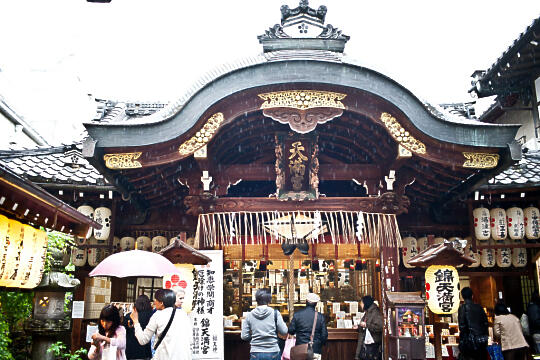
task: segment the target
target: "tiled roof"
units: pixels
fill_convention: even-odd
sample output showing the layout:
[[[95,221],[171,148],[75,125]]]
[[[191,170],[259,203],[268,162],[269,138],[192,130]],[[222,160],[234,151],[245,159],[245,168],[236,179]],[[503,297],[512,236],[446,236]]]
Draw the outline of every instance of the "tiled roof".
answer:
[[[128,102],[100,99],[96,99],[97,104],[97,111],[94,120],[97,120],[101,122],[112,122],[116,123],[128,120],[131,121],[138,118],[146,117],[155,113],[164,108],[168,104],[159,102]]]
[[[103,176],[81,155],[82,145],[78,144],[69,146],[50,148],[40,148],[28,150],[14,151],[0,151],[0,163],[14,172],[18,175],[37,183],[50,183],[65,184],[88,185],[106,185],[107,183]]]
[[[530,151],[524,154],[519,162],[509,168],[488,181],[488,185],[486,187],[490,188],[495,187],[501,188],[524,187],[540,187],[540,151]]]
[[[233,62],[224,64],[217,67],[203,76],[196,82],[177,100],[169,103],[153,102],[125,102],[100,99],[95,99],[98,104],[96,117],[91,121],[95,123],[125,124],[127,121],[131,125],[149,124],[164,121],[178,113],[191,97],[204,87],[220,77],[236,70],[269,62],[291,60],[313,60],[340,63],[363,67],[365,65],[349,57],[329,51],[311,50],[298,50],[273,51],[253,57],[246,57]],[[433,105],[424,100],[420,100],[428,111],[437,118],[449,122],[465,124],[484,125],[473,116],[471,103]],[[464,115],[467,111],[469,116]]]

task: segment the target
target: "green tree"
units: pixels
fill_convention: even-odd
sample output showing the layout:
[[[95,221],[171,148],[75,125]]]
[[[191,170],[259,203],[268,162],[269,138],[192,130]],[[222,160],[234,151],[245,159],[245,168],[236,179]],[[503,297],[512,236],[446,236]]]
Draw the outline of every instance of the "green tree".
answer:
[[[11,360],[21,360],[29,358],[31,347],[31,335],[26,333],[24,329],[24,320],[30,318],[33,308],[33,303],[34,293],[32,292],[17,290],[0,290],[0,353],[2,359]],[[51,254],[55,251],[68,251],[73,244],[73,241],[70,236],[59,232],[48,232],[48,244],[45,268],[45,272],[50,271],[53,259]],[[70,264],[61,270],[66,272],[71,271],[75,268]],[[70,308],[67,299],[65,309]]]

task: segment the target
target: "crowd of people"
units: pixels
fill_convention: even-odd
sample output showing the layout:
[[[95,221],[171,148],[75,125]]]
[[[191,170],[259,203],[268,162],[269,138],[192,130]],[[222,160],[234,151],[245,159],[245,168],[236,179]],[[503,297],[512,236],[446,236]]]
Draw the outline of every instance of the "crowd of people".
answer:
[[[184,296],[182,290],[176,293],[172,290],[166,289],[158,289],[154,295],[153,309],[149,298],[144,294],[137,298],[132,312],[125,315],[122,322],[120,312],[114,305],[107,305],[101,311],[98,323],[98,332],[92,335],[92,343],[87,357],[91,360],[127,360],[132,359],[147,360],[151,359],[158,360],[191,360],[191,349],[190,336],[183,336],[179,334],[191,334],[191,322],[186,312],[181,308]]]
[[[255,296],[257,307],[246,316],[242,324],[241,338],[246,341],[250,341],[250,360],[276,360],[293,358],[294,348],[300,347],[299,351],[306,351],[302,346],[308,344],[307,350],[313,352],[312,359],[317,360],[322,359],[322,349],[328,338],[327,326],[324,315],[316,311],[316,306],[320,299],[317,294],[311,293],[306,296],[306,305],[304,309],[295,312],[288,326],[284,322],[280,312],[269,307],[272,297],[269,288],[258,289]],[[371,296],[366,296],[361,299],[360,305],[364,314],[358,326],[358,343],[355,355],[355,360],[382,360],[382,343],[383,323],[382,314],[374,300]],[[285,336],[291,340],[294,335],[294,347],[289,349],[284,345],[279,345]]]
[[[130,359],[149,360],[191,360],[190,336],[177,336],[181,334],[190,334],[191,323],[187,314],[182,308],[184,293],[160,288],[155,294],[153,305],[146,295],[138,296],[131,313],[125,315],[122,321],[119,309],[112,305],[105,306],[100,313],[97,332],[92,335],[92,344],[88,353],[89,360],[126,360]],[[293,358],[295,352],[311,352],[313,360],[320,360],[328,337],[325,316],[315,310],[320,298],[316,293],[307,294],[305,308],[296,312],[287,327],[280,312],[270,307],[272,296],[269,289],[263,288],[256,292],[257,307],[247,314],[242,323],[241,338],[250,342],[250,360],[277,360]],[[528,358],[529,348],[535,353],[540,353],[540,296],[535,293],[525,315],[521,320],[511,313],[503,301],[496,304],[494,311],[493,336],[500,346],[504,360],[524,360]],[[473,292],[468,286],[461,291],[464,302],[458,309],[460,360],[481,360],[491,358],[488,353],[489,325],[485,310],[473,301]],[[363,315],[358,326],[358,342],[354,360],[382,360],[383,321],[382,314],[375,300],[370,296],[363,296],[360,303]]]
[[[489,337],[488,320],[483,308],[473,301],[473,291],[468,287],[464,287],[461,292],[464,302],[459,308],[458,317],[460,336],[459,349],[459,360],[478,360],[503,358],[505,360],[525,360],[529,358],[529,353],[540,353],[540,296],[535,293],[525,315],[520,319],[509,311],[508,307],[501,300],[496,304],[494,309],[493,336],[498,345],[492,348],[488,355],[488,343]],[[501,352],[499,356],[495,350],[500,348]]]

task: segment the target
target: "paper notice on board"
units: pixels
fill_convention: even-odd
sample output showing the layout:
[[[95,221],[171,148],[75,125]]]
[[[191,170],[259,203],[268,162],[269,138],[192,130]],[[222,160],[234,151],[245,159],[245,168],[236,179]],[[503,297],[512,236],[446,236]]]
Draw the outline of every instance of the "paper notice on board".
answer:
[[[350,302],[349,305],[350,305],[350,309],[349,313],[351,314],[355,314],[358,313],[358,302]]]
[[[73,301],[72,304],[72,318],[75,319],[82,319],[84,316],[84,301]]]
[[[98,332],[98,326],[96,325],[87,325],[86,332],[86,342],[92,342],[92,338],[91,337],[94,333]]]
[[[340,303],[332,303],[332,312],[335,314],[340,311]]]

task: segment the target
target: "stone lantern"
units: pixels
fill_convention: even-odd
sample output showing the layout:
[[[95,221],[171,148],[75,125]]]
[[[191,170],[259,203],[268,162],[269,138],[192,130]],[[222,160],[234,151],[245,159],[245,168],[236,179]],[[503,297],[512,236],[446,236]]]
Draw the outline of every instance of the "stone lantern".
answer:
[[[32,318],[25,321],[25,329],[32,334],[32,360],[54,360],[53,354],[46,352],[50,345],[58,341],[69,338],[71,320],[69,314],[65,313],[64,308],[65,293],[75,290],[73,289],[80,284],[79,280],[70,277],[61,271],[62,267],[66,266],[69,261],[69,256],[59,250],[53,250],[52,255],[53,259],[50,272],[43,275],[41,283],[35,288],[34,307]]]

